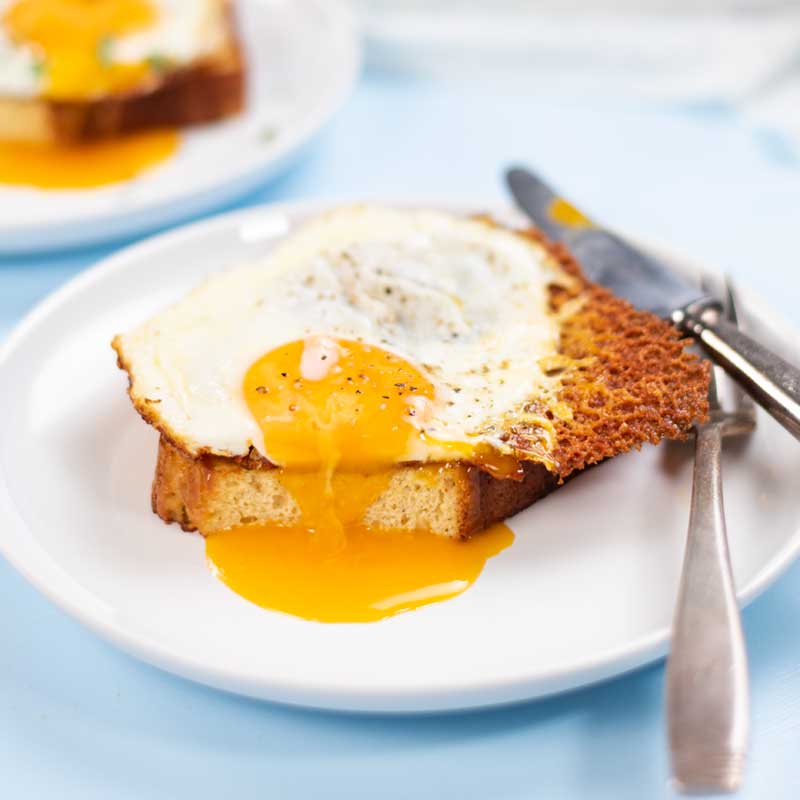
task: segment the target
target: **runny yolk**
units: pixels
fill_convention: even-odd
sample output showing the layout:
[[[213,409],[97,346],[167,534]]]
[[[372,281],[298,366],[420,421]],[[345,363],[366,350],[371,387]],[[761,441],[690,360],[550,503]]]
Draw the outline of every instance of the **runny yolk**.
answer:
[[[299,509],[297,518],[287,525],[246,524],[207,536],[206,557],[215,574],[238,594],[263,607],[322,622],[370,622],[460,594],[476,580],[487,559],[509,546],[515,537],[505,525],[497,525],[465,542],[398,525],[397,529],[371,529],[364,517],[390,484],[394,466],[407,459],[413,439],[420,437],[435,400],[434,386],[420,371],[393,353],[354,341],[315,337],[278,347],[253,363],[243,383],[244,399],[260,427],[271,459],[282,465],[276,476]]]
[[[410,439],[420,435],[421,423],[433,402],[434,386],[418,370],[396,355],[381,349],[356,342],[315,337],[293,342],[272,351],[253,364],[245,376],[244,393],[250,410],[260,425],[270,457],[276,463],[293,468],[325,467],[333,469],[374,471],[377,467],[393,465],[407,457]]]
[[[148,131],[85,144],[71,145],[0,141],[0,183],[49,189],[83,189],[109,184],[129,179],[170,157],[178,148],[180,137],[176,131],[166,129]]]
[[[66,100],[83,99],[123,91],[145,82],[158,64],[151,59],[135,63],[120,63],[111,59],[110,49],[116,37],[154,26],[158,17],[156,7],[148,0],[15,0],[7,9],[2,19],[3,26],[13,41],[31,47],[38,57],[36,68],[42,76],[44,95],[52,99]]]

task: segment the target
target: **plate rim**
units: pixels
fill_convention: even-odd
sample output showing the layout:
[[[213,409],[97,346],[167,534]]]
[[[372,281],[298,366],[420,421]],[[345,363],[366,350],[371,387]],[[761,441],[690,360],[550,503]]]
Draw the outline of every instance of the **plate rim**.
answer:
[[[50,601],[105,640],[138,659],[173,674],[228,692],[289,705],[328,710],[382,713],[405,713],[465,711],[523,702],[587,686],[622,675],[656,661],[668,651],[669,627],[653,630],[620,646],[600,651],[563,667],[524,673],[500,680],[438,684],[424,689],[375,684],[364,690],[334,682],[298,685],[282,680],[222,669],[200,662],[126,629],[124,625],[95,614],[74,596],[56,590],[31,568],[31,556],[12,546],[15,537],[25,538],[46,560],[50,557],[27,533],[28,527],[15,507],[4,471],[0,469],[0,515],[10,523],[5,533],[0,533],[0,553],[26,581]],[[351,201],[320,200],[262,204],[202,219],[156,235],[121,249],[83,270],[35,305],[6,335],[0,346],[0,378],[11,355],[51,313],[100,280],[131,267],[151,251],[180,244],[197,236],[235,228],[266,213],[304,214],[320,212]],[[746,606],[770,586],[800,555],[800,532],[798,528],[780,551],[776,551],[749,583],[736,593],[740,607]],[[800,349],[800,336],[782,316],[774,313],[758,293],[745,286],[739,288],[749,308],[761,318],[768,316],[770,329]],[[714,272],[675,250],[637,240],[645,246],[691,269]],[[476,205],[437,199],[426,203],[386,202],[395,206],[421,205],[463,213],[475,209]],[[507,214],[505,207],[489,204],[490,213]]]
[[[82,218],[40,223],[0,225],[0,256],[25,256],[43,253],[57,253],[119,241],[130,236],[158,232],[219,208],[255,190],[271,177],[278,175],[297,159],[344,105],[356,86],[364,58],[355,9],[351,0],[302,0],[324,12],[327,18],[336,20],[340,32],[350,35],[346,59],[341,60],[337,82],[319,104],[293,126],[293,133],[260,158],[257,165],[246,168],[210,187],[187,192],[167,200],[155,201],[130,211],[99,211]],[[124,181],[117,185],[124,187],[128,182]]]

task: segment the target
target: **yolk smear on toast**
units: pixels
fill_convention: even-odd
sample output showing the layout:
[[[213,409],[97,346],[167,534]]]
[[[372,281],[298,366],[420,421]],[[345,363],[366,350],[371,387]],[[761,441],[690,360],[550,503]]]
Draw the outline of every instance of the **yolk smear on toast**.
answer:
[[[298,520],[290,526],[249,524],[208,535],[205,554],[213,572],[238,594],[263,607],[322,622],[371,622],[460,594],[476,580],[487,560],[511,544],[514,535],[504,524],[496,525],[466,542],[405,527],[371,530],[364,520],[369,507],[388,489],[394,466],[405,461],[414,438],[424,436],[422,420],[435,399],[435,387],[419,370],[393,353],[354,341],[317,337],[280,346],[253,363],[243,382],[244,399],[261,429],[271,458],[281,466],[277,476],[300,510]]]
[[[46,189],[85,189],[120,182],[131,178],[171,157],[179,147],[180,137],[177,131],[166,129],[146,131],[94,142],[73,145],[0,141],[0,183]]]
[[[42,76],[42,92],[45,97],[55,100],[89,99],[131,90],[147,82],[153,74],[154,66],[151,62],[121,63],[110,59],[110,47],[116,37],[152,27],[158,20],[157,8],[148,0],[16,0],[7,9],[2,20],[4,28],[13,40],[32,48],[39,57],[38,63]]]

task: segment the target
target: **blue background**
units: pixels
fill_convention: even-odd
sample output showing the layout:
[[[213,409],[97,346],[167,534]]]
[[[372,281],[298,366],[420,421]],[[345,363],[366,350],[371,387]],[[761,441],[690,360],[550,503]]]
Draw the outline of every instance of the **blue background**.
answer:
[[[299,711],[233,697],[176,679],[118,653],[43,599],[0,560],[0,796],[11,798],[313,798],[503,798],[670,798],[662,710],[663,666],[657,665],[598,687],[504,710],[435,717],[373,718]],[[499,170],[513,160],[538,166],[593,215],[613,225],[666,244],[725,270],[763,295],[778,312],[800,327],[800,164],[791,146],[768,132],[749,129],[725,107],[664,108],[554,103],[521,88],[440,84],[374,77],[362,81],[350,102],[292,170],[237,206],[282,199],[323,198],[446,199],[488,205],[504,200]],[[742,798],[798,798],[800,779],[800,563],[743,613],[752,670],[752,758]],[[0,338],[42,296],[115,248],[110,246],[63,254],[0,259]]]

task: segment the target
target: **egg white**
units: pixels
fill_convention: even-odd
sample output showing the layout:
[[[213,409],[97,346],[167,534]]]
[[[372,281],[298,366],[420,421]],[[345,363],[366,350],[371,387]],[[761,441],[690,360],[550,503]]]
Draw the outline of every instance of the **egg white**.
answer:
[[[226,35],[221,0],[151,0],[158,7],[159,19],[155,26],[120,38],[114,41],[110,50],[110,59],[116,63],[138,63],[153,57],[163,58],[176,65],[186,64],[215,51],[223,44]]]
[[[269,447],[243,399],[243,376],[254,361],[281,344],[313,335],[358,339],[396,353],[425,373],[436,386],[436,404],[426,424],[427,440],[417,442],[408,460],[439,460],[445,451],[429,439],[452,442],[486,441],[501,450],[504,420],[520,413],[529,400],[553,398],[558,382],[542,371],[537,360],[557,352],[560,322],[548,307],[548,285],[568,283],[569,278],[541,245],[508,229],[435,211],[405,210],[360,206],[331,211],[304,226],[260,262],[217,274],[182,300],[115,341],[131,379],[131,396],[135,404],[191,453],[210,452],[225,455],[246,455],[251,445],[269,459]]]

